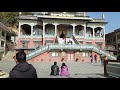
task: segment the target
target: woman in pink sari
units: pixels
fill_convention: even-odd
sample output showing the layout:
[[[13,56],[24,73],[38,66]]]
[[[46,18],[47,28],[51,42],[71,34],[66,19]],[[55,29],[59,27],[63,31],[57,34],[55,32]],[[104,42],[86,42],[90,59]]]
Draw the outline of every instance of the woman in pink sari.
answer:
[[[60,75],[63,76],[69,76],[69,74],[68,67],[64,64],[66,63],[62,63],[61,70],[61,71]]]

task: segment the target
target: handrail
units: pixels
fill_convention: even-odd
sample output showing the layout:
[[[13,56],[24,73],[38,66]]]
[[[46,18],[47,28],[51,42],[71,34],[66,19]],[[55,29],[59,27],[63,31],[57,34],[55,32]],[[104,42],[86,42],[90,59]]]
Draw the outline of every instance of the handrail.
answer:
[[[45,46],[43,47],[33,51],[32,52],[27,54],[27,60],[28,60],[37,56],[45,52],[49,49],[49,46]]]
[[[117,60],[115,59],[117,58],[113,56],[98,48],[92,45],[88,45],[76,44],[72,45],[62,44],[52,44],[48,45],[33,51],[30,53],[28,53],[27,58],[30,58],[28,59],[32,58],[32,55],[34,57],[45,52],[45,51],[55,49],[59,49],[64,50],[62,49],[75,50],[81,50],[79,49],[86,50],[91,50],[96,52],[100,54],[104,54],[103,55],[108,57],[108,58],[112,60],[113,59]]]
[[[119,77],[120,77],[120,61],[114,60],[104,60],[104,75],[106,76]]]
[[[76,39],[74,35],[72,35],[72,38],[76,44],[80,44]]]

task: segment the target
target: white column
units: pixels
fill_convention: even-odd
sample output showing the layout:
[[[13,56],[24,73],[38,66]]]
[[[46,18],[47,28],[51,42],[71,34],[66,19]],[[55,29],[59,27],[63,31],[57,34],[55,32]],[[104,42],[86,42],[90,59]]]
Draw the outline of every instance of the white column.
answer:
[[[84,39],[86,39],[86,25],[84,25]]]
[[[45,25],[48,24],[43,22],[43,38],[45,38]]]
[[[57,25],[59,24],[54,24],[55,26],[55,38],[57,35]]]
[[[73,27],[73,36],[75,36],[75,28],[76,24],[71,24]]]
[[[82,13],[85,15],[83,16],[86,16],[86,12]]]
[[[19,28],[18,38],[20,38],[21,33],[20,29],[21,31],[21,24],[19,22],[19,25],[18,30]]]
[[[103,26],[103,32],[104,42],[105,40],[105,26]]]
[[[31,26],[31,38],[33,38],[33,25],[29,25]]]
[[[93,39],[95,39],[95,27],[92,27],[93,31]]]
[[[100,31],[100,38],[101,36],[101,29]]]

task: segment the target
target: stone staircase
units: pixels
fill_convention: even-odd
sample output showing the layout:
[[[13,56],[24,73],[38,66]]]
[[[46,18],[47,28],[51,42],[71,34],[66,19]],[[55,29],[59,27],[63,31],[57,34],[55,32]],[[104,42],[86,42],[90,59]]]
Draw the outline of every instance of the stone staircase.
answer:
[[[15,53],[15,51],[8,51],[4,58],[1,60],[11,60],[9,61],[13,60],[13,57]]]
[[[108,58],[108,59],[112,60],[116,60],[116,57],[115,57],[104,51],[103,50],[96,47],[92,45],[82,45],[76,44],[70,45],[64,44],[60,45],[62,44],[49,44],[51,45],[47,45],[43,47],[33,51],[34,52],[28,53],[27,58],[27,60],[29,60],[47,51],[49,51],[55,49],[60,50],[58,49],[63,50],[63,49],[70,50],[81,50],[79,49],[86,50],[91,50],[99,54],[102,54],[107,56]]]

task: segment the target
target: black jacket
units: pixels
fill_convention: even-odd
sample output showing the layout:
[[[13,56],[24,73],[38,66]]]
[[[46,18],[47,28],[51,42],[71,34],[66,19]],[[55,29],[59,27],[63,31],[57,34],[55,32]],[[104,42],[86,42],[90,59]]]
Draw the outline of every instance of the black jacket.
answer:
[[[33,65],[27,63],[27,62],[23,62],[18,64],[10,71],[10,78],[37,78],[37,75],[36,70],[33,66]]]
[[[59,67],[56,65],[52,65],[51,68],[51,75],[55,75],[53,76],[59,75]]]

